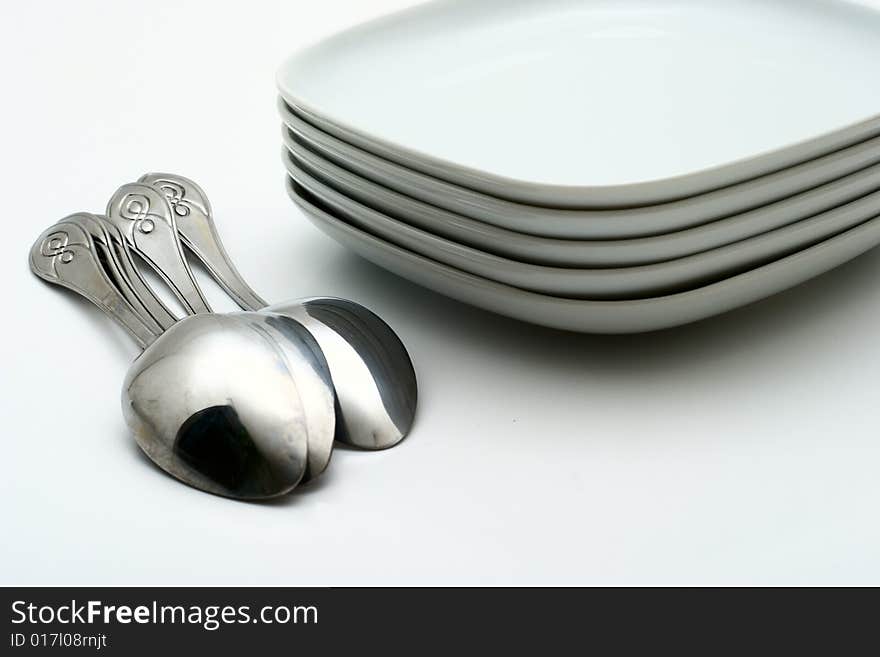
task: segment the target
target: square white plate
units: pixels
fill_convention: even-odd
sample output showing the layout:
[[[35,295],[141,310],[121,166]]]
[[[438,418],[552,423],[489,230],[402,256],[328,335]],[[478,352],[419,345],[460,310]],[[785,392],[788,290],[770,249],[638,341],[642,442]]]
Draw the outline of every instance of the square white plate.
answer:
[[[345,169],[299,143],[288,139],[285,144],[288,152],[285,162],[289,172],[292,165],[354,200],[422,230],[480,250],[524,262],[562,267],[587,268],[631,267],[681,258],[750,238],[792,224],[851,202],[880,190],[880,163],[776,202],[692,228],[654,236],[617,240],[584,240],[549,238],[510,230],[461,215],[390,189]]]
[[[289,178],[288,190],[293,200],[323,232],[368,260],[402,277],[463,302],[531,323],[572,331],[594,333],[637,333],[678,326],[716,315],[770,296],[817,276],[871,249],[880,244],[880,218],[870,220],[835,237],[771,263],[713,284],[683,293],[645,299],[621,301],[600,301],[569,299],[529,292],[463,272],[397,246],[350,225],[303,197]]]
[[[288,174],[324,209],[350,224],[384,240],[435,261],[484,278],[534,292],[569,298],[600,300],[621,300],[647,298],[690,290],[763,265],[823,241],[880,215],[880,191],[812,217],[760,235],[719,248],[676,259],[635,267],[601,268],[570,268],[543,266],[502,257],[461,244],[411,226],[354,200],[318,180],[287,159]]]
[[[356,145],[425,173],[505,198],[552,207],[613,207],[652,204],[689,196],[768,173],[876,135],[880,129],[880,94],[876,64],[880,59],[880,13],[853,3],[833,0],[439,0],[341,33],[292,57],[281,68],[276,79],[284,99],[321,127]]]
[[[424,174],[368,152],[307,124],[281,103],[282,117],[287,127],[282,136],[290,148],[297,143],[368,180],[444,209],[497,226],[524,233],[554,238],[607,240],[649,237],[689,229],[764,206],[854,173],[880,162],[880,137],[876,137],[759,177],[697,195],[657,205],[601,210],[540,207],[502,199]]]

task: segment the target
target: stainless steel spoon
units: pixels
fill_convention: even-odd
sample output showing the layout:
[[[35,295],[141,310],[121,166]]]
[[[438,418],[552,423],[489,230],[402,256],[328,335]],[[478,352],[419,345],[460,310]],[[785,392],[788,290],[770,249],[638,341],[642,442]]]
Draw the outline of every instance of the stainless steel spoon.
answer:
[[[163,194],[174,209],[176,228],[185,244],[218,282],[243,309],[252,311],[266,309],[297,319],[312,333],[325,355],[336,390],[339,407],[336,440],[366,449],[384,449],[397,444],[407,435],[413,424],[417,402],[417,380],[409,354],[396,333],[379,317],[359,304],[331,297],[317,297],[270,306],[251,289],[235,268],[221,242],[213,220],[210,203],[200,186],[185,177],[164,173],[147,173],[139,181],[151,186]]]
[[[176,212],[164,195],[148,185],[137,183],[119,187],[108,205],[109,221],[129,229],[119,234],[131,250],[139,250],[161,277],[190,309],[199,308],[196,312],[210,312],[183,253],[176,224]],[[289,340],[280,342],[283,348],[290,341],[293,350],[290,361],[298,381],[303,384],[300,389],[305,408],[309,443],[309,465],[303,482],[309,481],[323,472],[330,461],[336,425],[335,418],[336,398],[327,363],[320,348],[312,335],[298,323],[274,317],[272,321],[278,329],[289,335]],[[146,236],[139,234],[139,228],[136,222],[132,225],[125,223],[125,217],[136,215],[150,221],[150,230]],[[162,328],[167,329],[171,326],[162,322]],[[304,349],[309,357],[304,359]]]
[[[164,195],[148,185],[130,184],[120,188],[109,201],[107,209],[107,219],[120,231],[130,248],[145,260],[165,282],[190,313],[207,313],[212,312],[201,291],[197,286],[182,251],[174,219]]]
[[[132,250],[139,249],[149,258],[153,267],[190,309],[201,306],[196,312],[203,312],[208,307],[194,278],[182,250],[176,225],[176,212],[165,196],[150,186],[138,183],[123,186],[115,193],[108,206],[118,225],[127,212],[119,209],[134,206],[138,209],[127,214],[143,215],[149,219],[152,227],[147,237],[139,236],[137,225],[121,224],[130,230],[120,234]],[[335,433],[335,405],[336,401],[328,366],[322,351],[311,334],[297,322],[284,321],[275,316],[272,321],[277,328],[287,333],[294,346],[290,363],[297,369],[294,373],[302,384],[301,389],[305,408],[309,442],[309,465],[304,481],[309,481],[323,472],[329,463]],[[302,357],[303,347],[312,355],[306,362]],[[164,329],[170,328],[169,324],[161,324]],[[332,415],[334,421],[327,422]]]
[[[155,341],[160,332],[140,315],[117,289],[100,260],[98,249],[88,230],[77,222],[77,215],[72,215],[43,232],[32,247],[28,257],[31,271],[44,280],[67,288],[85,297],[125,328],[141,348],[146,348]]]
[[[225,249],[213,221],[203,219],[212,216],[212,210],[206,195],[196,183],[186,178],[172,174],[148,173],[141,177],[138,182],[153,187],[164,195],[173,211],[175,224],[180,240],[202,263],[215,279],[242,309],[257,310],[269,305],[253,291],[237,270]]]
[[[37,240],[30,251],[30,267],[35,274],[51,283],[62,285],[84,296],[125,327],[144,351],[129,368],[123,389],[123,411],[141,449],[167,473],[201,490],[238,499],[263,499],[285,494],[297,486],[309,472],[308,426],[302,391],[308,388],[295,372],[307,371],[318,353],[298,342],[294,319],[268,313],[200,314],[184,318],[162,334],[129,303],[108,275],[86,222],[75,215],[46,230]],[[303,362],[293,364],[297,353]],[[324,384],[332,398],[332,387]],[[332,411],[327,420],[333,426]]]
[[[97,248],[99,259],[110,279],[114,282],[117,289],[148,325],[155,330],[160,332],[168,328],[177,321],[160,299],[153,293],[141,276],[132,259],[123,237],[115,227],[105,218],[87,213],[78,213],[67,218],[86,229],[90,234]]]
[[[336,425],[335,414],[336,398],[328,366],[323,353],[312,335],[298,322],[273,316],[270,321],[276,329],[287,335],[289,339],[279,342],[283,349],[289,344],[292,351],[289,360],[298,381],[305,411],[309,446],[309,460],[302,484],[310,481],[322,473],[330,462]],[[141,239],[153,260],[153,266],[163,279],[181,291],[182,296],[191,300],[188,306],[192,307],[198,304],[198,298],[207,307],[181,247],[175,218],[180,214],[165,196],[149,186],[138,183],[120,186],[107,208],[125,206],[133,197],[138,208],[148,208],[148,215],[153,223],[152,240]],[[132,249],[137,248],[137,230],[130,230],[122,235]]]

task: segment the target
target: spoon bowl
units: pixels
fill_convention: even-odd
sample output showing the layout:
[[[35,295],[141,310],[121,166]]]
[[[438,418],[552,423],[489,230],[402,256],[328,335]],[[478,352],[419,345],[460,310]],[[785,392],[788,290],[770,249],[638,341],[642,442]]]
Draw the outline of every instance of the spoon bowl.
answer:
[[[185,318],[156,339],[132,364],[124,380],[122,399],[124,417],[139,446],[156,464],[174,477],[201,490],[238,499],[263,499],[285,494],[300,484],[308,469],[308,433],[305,409],[285,350],[272,335],[262,330],[262,316],[201,314]]]
[[[394,331],[380,318],[362,305],[344,299],[329,297],[316,297],[268,306],[268,310],[283,314],[298,321],[312,333],[324,352],[333,380],[341,411],[337,423],[337,437],[343,442],[362,449],[375,450],[389,448],[399,443],[411,430],[416,412],[418,389],[415,371],[408,352]]]

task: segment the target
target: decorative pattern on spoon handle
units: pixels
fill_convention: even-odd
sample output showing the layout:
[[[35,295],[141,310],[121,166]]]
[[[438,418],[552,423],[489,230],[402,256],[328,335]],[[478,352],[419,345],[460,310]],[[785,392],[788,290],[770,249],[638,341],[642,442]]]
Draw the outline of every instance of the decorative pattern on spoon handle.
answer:
[[[147,261],[171,289],[191,314],[212,312],[195,280],[184,255],[178,235],[174,211],[163,194],[149,185],[133,183],[122,186],[112,197],[107,208],[107,218],[122,234],[131,249]]]
[[[140,178],[140,182],[150,185],[163,194],[174,212],[177,230],[181,240],[192,253],[197,257],[216,280],[243,310],[258,310],[268,305],[248,284],[235,267],[224,247],[214,222],[210,204],[204,191],[192,180],[175,174],[161,173],[148,173]]]
[[[43,232],[35,242],[30,251],[30,267],[33,272],[45,281],[65,287],[88,299],[125,328],[143,349],[159,336],[148,327],[107,276],[98,259],[95,244],[88,232],[74,221],[62,221]]]

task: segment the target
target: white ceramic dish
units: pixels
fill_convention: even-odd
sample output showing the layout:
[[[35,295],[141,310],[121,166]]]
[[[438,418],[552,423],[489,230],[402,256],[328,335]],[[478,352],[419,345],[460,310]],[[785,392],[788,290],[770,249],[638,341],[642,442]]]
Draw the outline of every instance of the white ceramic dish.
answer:
[[[851,2],[828,0],[439,0],[348,30],[291,57],[280,69],[277,80],[283,98],[325,129],[354,144],[427,174],[502,197],[539,205],[573,207],[613,207],[654,204],[701,193],[786,167],[877,134],[880,123],[880,87],[875,66],[880,57],[880,14]]]
[[[685,257],[759,235],[847,203],[880,189],[880,163],[848,176],[760,208],[693,228],[657,236],[625,240],[588,241],[546,238],[512,231],[456,214],[391,190],[350,172],[302,146],[290,142],[288,155],[298,168],[347,196],[383,213],[426,231],[486,252],[524,262],[562,267],[587,268],[624,267],[649,264]]]
[[[405,250],[351,226],[303,199],[289,180],[288,190],[292,198],[318,228],[335,240],[376,264],[404,278],[466,303],[528,322],[571,331],[598,333],[637,333],[678,326],[719,314],[775,294],[821,274],[868,251],[880,243],[880,219],[874,219],[824,242],[764,266],[714,284],[680,294],[630,301],[585,301],[535,294],[468,274]]]
[[[399,192],[459,214],[514,231],[548,237],[567,239],[625,239],[651,236],[684,230],[765,205],[823,184],[880,162],[880,136],[807,162],[752,180],[704,194],[655,206],[613,210],[571,210],[535,207],[496,198],[424,175],[370,154],[309,126],[294,116],[286,108],[282,110],[288,128],[282,132],[286,144],[293,146],[297,141],[323,157],[365,178]]]
[[[508,259],[480,251],[415,228],[369,208],[325,185],[288,161],[288,173],[305,191],[304,196],[342,220],[379,238],[453,268],[525,290],[569,298],[618,300],[643,298],[684,291],[708,284],[767,263],[808,247],[880,215],[880,191],[859,200],[811,218],[747,240],[680,259],[636,267],[600,269],[578,269],[541,266]]]

